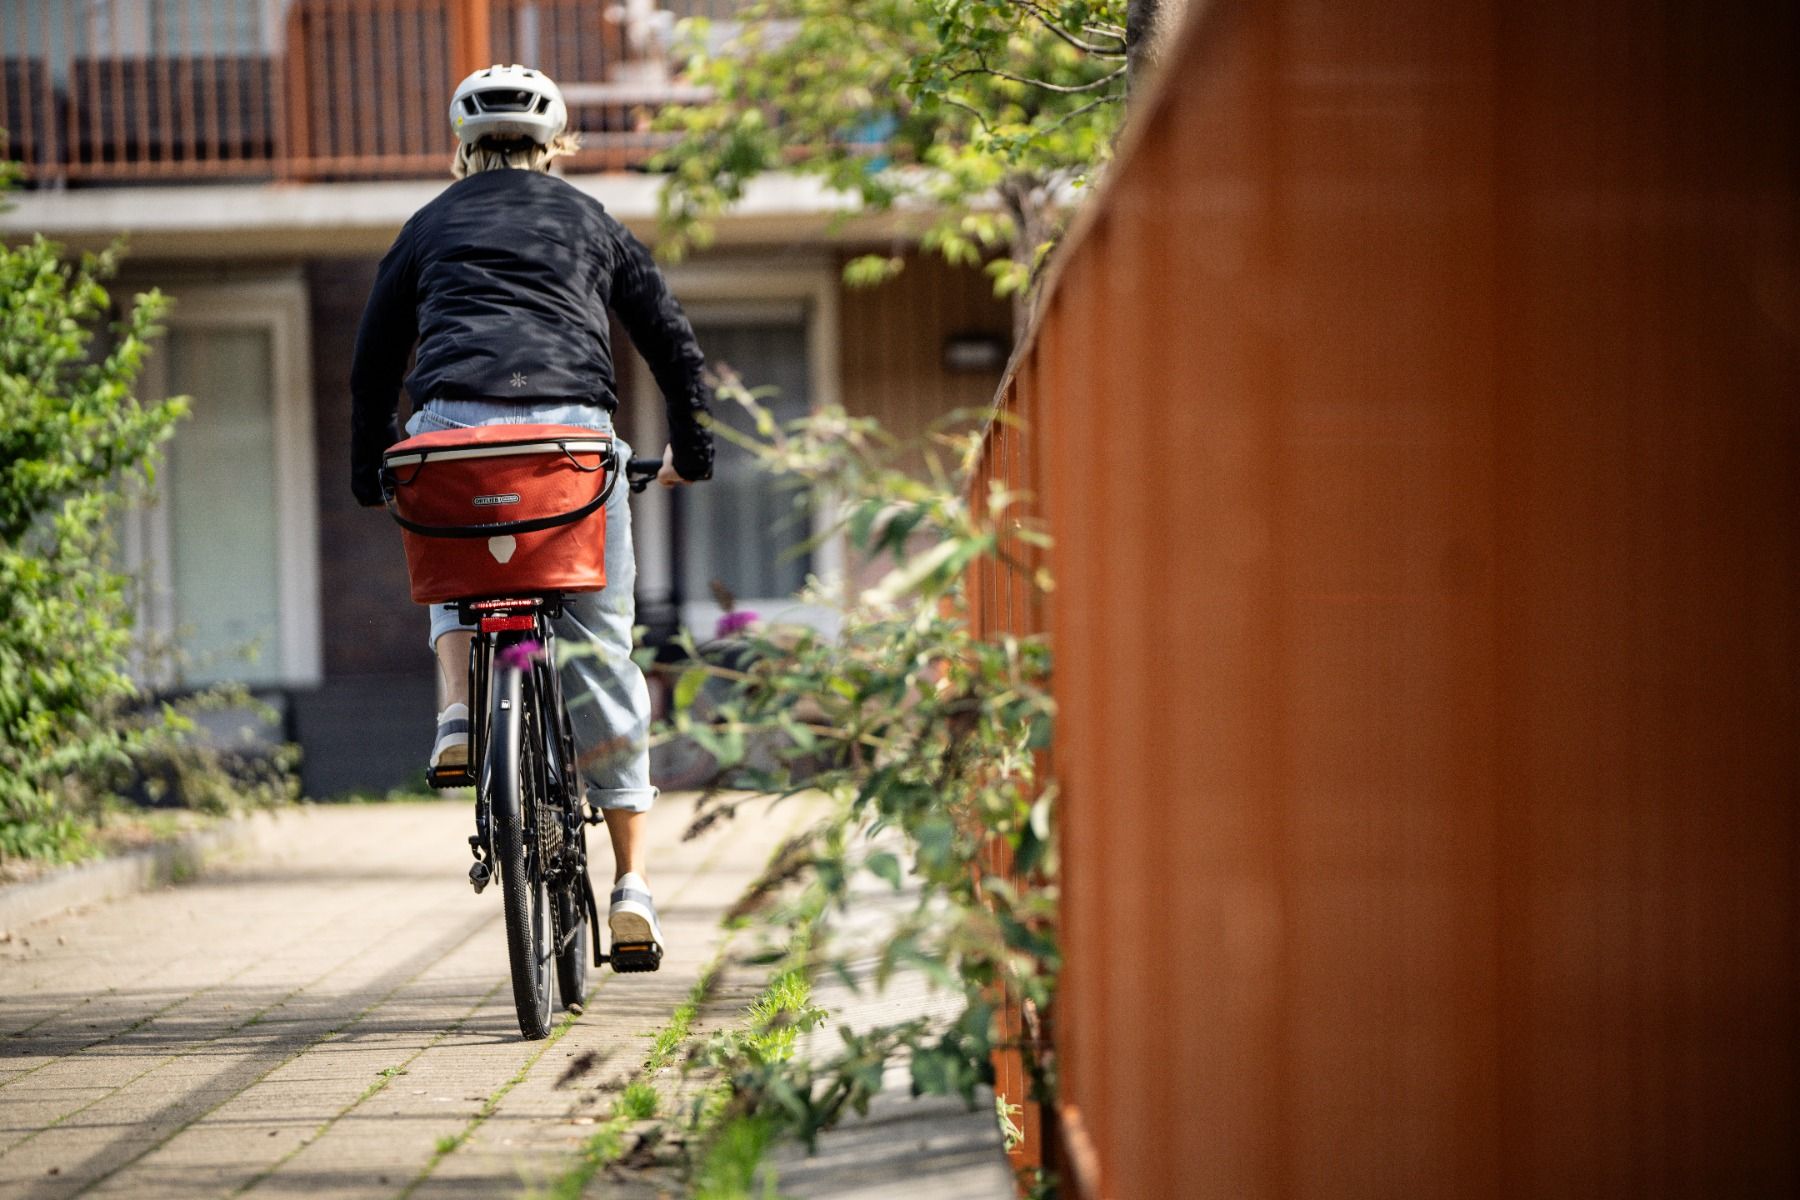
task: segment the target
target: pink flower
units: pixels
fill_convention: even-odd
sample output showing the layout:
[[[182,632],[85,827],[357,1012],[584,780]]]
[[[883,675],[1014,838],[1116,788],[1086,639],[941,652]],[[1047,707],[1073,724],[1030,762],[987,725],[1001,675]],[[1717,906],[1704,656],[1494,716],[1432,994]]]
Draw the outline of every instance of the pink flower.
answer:
[[[721,614],[716,624],[715,639],[724,639],[735,636],[748,630],[760,617],[756,612],[748,610],[735,610]]]
[[[503,647],[498,653],[497,662],[502,667],[524,670],[529,668],[531,664],[542,657],[544,649],[543,644],[535,640],[525,640]]]

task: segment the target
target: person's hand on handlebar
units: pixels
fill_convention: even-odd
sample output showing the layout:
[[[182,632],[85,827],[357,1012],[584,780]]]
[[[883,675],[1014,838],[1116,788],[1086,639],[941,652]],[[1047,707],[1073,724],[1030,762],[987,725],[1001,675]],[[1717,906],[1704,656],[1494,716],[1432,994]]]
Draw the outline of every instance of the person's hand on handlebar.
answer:
[[[625,465],[625,476],[632,493],[641,493],[652,480],[659,481],[664,487],[671,488],[695,482],[684,477],[674,468],[672,447],[666,447],[662,459],[633,456]]]
[[[666,489],[686,485],[693,482],[679,475],[673,464],[674,454],[672,445],[666,445],[662,459],[662,464],[656,478]]]

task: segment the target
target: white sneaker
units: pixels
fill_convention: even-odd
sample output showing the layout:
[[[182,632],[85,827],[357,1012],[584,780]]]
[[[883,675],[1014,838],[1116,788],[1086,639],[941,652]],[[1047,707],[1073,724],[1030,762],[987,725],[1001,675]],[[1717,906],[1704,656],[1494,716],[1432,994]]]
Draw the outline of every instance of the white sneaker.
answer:
[[[609,911],[609,930],[612,942],[610,957],[615,972],[658,970],[663,952],[663,939],[648,884],[636,872],[628,872],[614,884]]]
[[[453,703],[438,715],[436,737],[429,764],[430,769],[466,769],[469,761],[470,727],[468,707],[462,703]]]

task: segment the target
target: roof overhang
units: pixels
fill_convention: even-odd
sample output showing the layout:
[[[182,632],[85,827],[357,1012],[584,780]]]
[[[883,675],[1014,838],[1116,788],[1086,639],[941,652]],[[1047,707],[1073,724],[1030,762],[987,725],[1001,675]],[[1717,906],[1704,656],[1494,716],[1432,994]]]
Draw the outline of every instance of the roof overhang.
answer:
[[[0,215],[0,238],[15,240],[39,233],[78,249],[98,247],[127,234],[135,258],[231,260],[377,254],[386,250],[406,219],[450,184],[448,180],[360,183],[279,183],[117,187],[13,193]],[[743,199],[714,223],[717,245],[742,246],[853,242],[906,236],[918,226],[918,213],[859,213],[856,198],[829,190],[816,178],[782,173],[752,180]],[[654,241],[660,177],[641,172],[569,176],[567,181],[601,201],[611,213],[647,241]]]

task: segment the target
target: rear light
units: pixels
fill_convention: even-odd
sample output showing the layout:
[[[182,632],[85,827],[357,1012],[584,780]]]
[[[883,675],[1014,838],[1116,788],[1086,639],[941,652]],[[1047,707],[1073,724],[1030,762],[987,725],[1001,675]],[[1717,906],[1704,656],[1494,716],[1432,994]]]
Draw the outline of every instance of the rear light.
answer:
[[[528,598],[476,600],[470,603],[469,608],[478,611],[504,609],[537,608],[541,602],[538,598]]]
[[[480,632],[527,631],[534,629],[536,620],[535,615],[503,615],[501,616],[482,616],[479,620]]]

